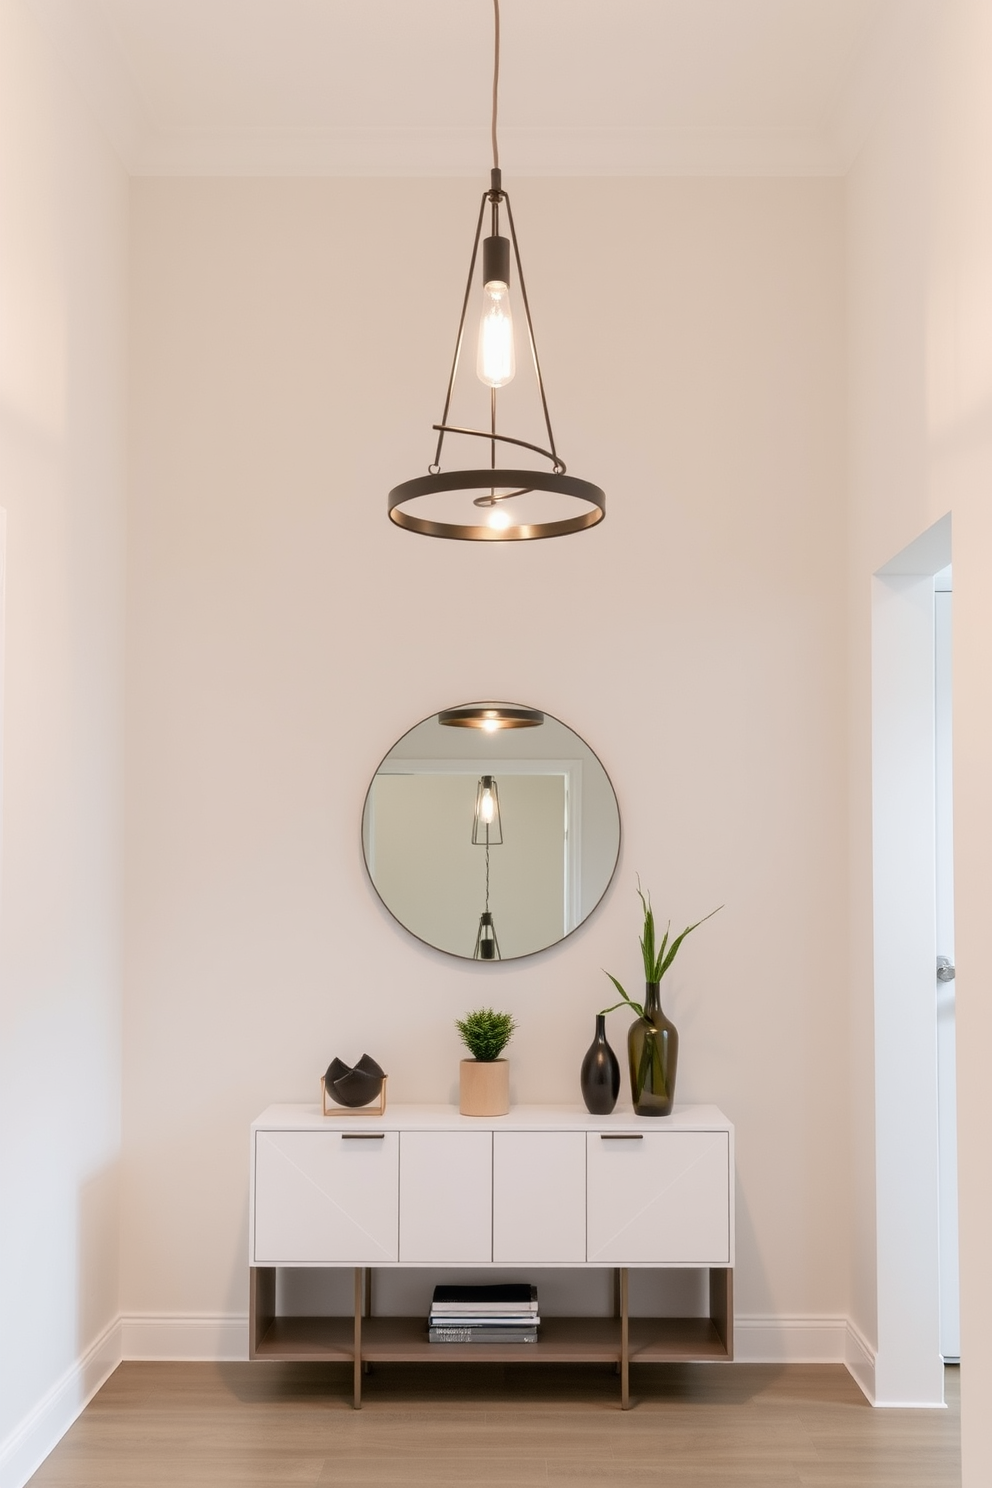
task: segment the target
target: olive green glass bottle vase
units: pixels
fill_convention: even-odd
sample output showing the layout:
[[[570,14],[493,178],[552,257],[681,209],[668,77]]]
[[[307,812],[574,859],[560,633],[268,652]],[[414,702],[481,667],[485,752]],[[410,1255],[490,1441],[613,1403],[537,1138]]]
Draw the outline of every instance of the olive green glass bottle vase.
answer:
[[[678,1055],[678,1031],[662,1010],[660,1000],[660,983],[647,982],[643,1015],[631,1025],[628,1035],[628,1050],[633,1108],[636,1115],[648,1117],[663,1117],[670,1114],[674,1101]]]

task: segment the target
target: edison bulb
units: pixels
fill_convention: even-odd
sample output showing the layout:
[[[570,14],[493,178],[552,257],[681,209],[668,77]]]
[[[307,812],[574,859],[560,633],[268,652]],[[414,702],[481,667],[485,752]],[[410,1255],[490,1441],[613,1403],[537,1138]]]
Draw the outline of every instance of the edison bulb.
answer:
[[[485,284],[479,334],[477,362],[477,375],[482,382],[492,388],[499,388],[507,384],[515,375],[515,357],[512,318],[507,284],[500,280],[491,280]]]
[[[498,506],[494,506],[487,519],[487,523],[490,528],[499,531],[503,531],[510,527],[511,523],[511,518],[507,513],[501,510]]]
[[[491,789],[487,787],[483,791],[480,806],[480,817],[483,824],[487,826],[493,822],[495,812],[493,795]]]

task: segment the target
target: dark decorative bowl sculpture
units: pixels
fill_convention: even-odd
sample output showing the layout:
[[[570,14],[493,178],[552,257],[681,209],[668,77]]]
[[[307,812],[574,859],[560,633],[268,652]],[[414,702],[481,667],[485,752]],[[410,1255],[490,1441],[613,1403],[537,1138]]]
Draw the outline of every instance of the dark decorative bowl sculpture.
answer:
[[[357,1108],[375,1101],[381,1094],[385,1073],[371,1057],[365,1053],[354,1067],[350,1067],[338,1058],[332,1060],[324,1076],[325,1091],[336,1103],[349,1108]]]

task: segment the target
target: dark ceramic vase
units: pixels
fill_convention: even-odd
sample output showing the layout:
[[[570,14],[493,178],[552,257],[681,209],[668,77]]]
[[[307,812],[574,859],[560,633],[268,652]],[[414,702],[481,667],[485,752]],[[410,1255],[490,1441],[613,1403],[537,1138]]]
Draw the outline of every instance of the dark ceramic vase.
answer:
[[[621,1079],[619,1062],[605,1036],[605,1014],[597,1014],[596,1019],[596,1030],[594,1040],[584,1057],[580,1073],[580,1084],[583,1100],[588,1111],[595,1115],[607,1115],[613,1111],[619,1094]]]
[[[333,1059],[327,1070],[324,1078],[325,1088],[329,1096],[337,1103],[345,1107],[356,1108],[370,1103],[379,1097],[385,1076],[383,1071],[371,1057],[365,1054],[354,1068],[350,1067],[338,1058]]]
[[[644,1014],[631,1025],[628,1035],[628,1048],[632,1099],[635,1114],[648,1117],[661,1117],[670,1115],[674,1102],[678,1054],[678,1031],[662,1011],[660,1000],[660,983],[647,982]]]

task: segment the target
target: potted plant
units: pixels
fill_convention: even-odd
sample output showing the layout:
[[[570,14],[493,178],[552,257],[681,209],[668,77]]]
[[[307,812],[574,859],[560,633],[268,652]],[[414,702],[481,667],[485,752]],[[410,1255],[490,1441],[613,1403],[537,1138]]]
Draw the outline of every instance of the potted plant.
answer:
[[[644,912],[643,932],[640,941],[646,985],[644,1006],[630,998],[616,977],[606,972],[624,1001],[604,1010],[604,1014],[625,1005],[638,1015],[628,1033],[628,1050],[632,1097],[635,1114],[645,1116],[667,1116],[673,1108],[678,1058],[678,1031],[660,1008],[660,982],[672,964],[685,937],[716,912],[717,908],[670,940],[670,921],[659,945],[656,941],[656,926],[649,896],[643,893],[638,879],[638,892]]]
[[[467,1014],[463,1020],[456,1020],[456,1029],[472,1057],[460,1062],[460,1113],[469,1116],[492,1116],[508,1114],[509,1108],[508,1062],[500,1057],[517,1026],[511,1014],[483,1007]]]

